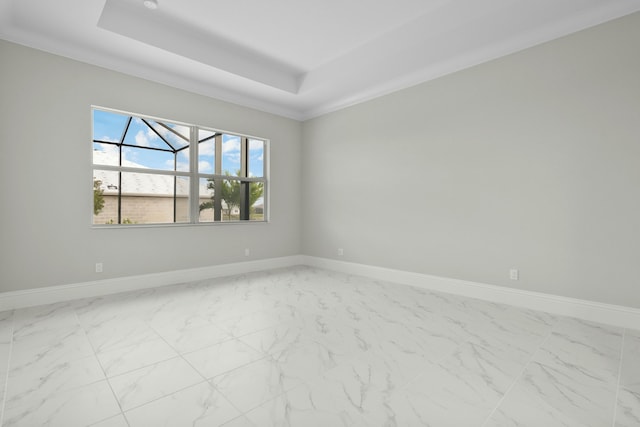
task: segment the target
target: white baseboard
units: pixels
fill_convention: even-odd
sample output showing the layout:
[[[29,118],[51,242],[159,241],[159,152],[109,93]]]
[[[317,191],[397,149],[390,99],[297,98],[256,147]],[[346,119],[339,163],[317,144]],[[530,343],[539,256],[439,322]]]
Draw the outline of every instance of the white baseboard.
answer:
[[[274,258],[189,269],[100,280],[73,284],[0,293],[0,311],[29,307],[78,299],[95,297],[123,292],[138,290],[214,278],[284,267],[299,265],[303,263],[300,256],[290,256],[288,257]]]
[[[640,309],[566,297],[530,291],[526,291],[486,284],[385,268],[367,265],[308,256],[302,256],[302,263],[310,266],[332,270],[348,274],[358,275],[453,294],[521,307],[616,326],[633,329],[640,329]]]
[[[453,294],[469,297],[567,316],[633,329],[640,329],[640,309],[571,298],[480,283],[410,272],[310,256],[299,255],[284,257],[234,263],[190,269],[109,279],[73,284],[0,293],[0,311],[15,309],[144,289],[265,270],[301,265],[305,265],[332,270],[348,274],[363,276]]]

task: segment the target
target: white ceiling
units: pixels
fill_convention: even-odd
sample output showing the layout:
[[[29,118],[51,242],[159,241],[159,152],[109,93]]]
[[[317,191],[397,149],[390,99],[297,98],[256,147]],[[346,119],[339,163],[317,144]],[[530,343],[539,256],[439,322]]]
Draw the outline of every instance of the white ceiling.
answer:
[[[0,38],[191,91],[301,120],[313,117],[480,63],[640,10],[640,0],[158,0],[158,10],[144,8],[141,0],[0,0]]]

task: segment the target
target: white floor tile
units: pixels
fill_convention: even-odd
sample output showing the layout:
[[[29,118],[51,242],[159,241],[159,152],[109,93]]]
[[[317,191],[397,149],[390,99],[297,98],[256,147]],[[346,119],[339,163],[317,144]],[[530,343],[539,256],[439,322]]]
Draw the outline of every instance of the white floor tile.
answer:
[[[282,319],[276,311],[268,310],[270,311],[259,311],[231,318],[220,322],[216,325],[234,337],[238,337],[274,326],[282,322]]]
[[[66,427],[83,427],[114,416],[120,413],[120,409],[107,382],[103,381],[57,394],[45,400],[34,400],[19,406],[5,409],[3,427],[18,426],[31,427],[35,426]]]
[[[157,427],[164,426],[168,427],[189,426],[195,426],[210,427],[219,426],[239,416],[240,412],[206,381],[126,412],[126,416],[130,427],[145,427],[152,426]]]
[[[91,355],[87,357],[65,361],[59,360],[52,363],[42,363],[34,365],[28,370],[21,369],[9,372],[5,406],[10,407],[19,406],[31,401],[47,400],[59,393],[89,384],[105,380],[105,375],[95,356]]]
[[[117,398],[123,410],[127,410],[136,407],[203,381],[202,377],[186,362],[182,358],[178,357],[168,360],[121,375],[109,378],[110,383]]]
[[[338,381],[318,380],[313,385],[303,384],[273,398],[245,414],[245,415],[254,425],[264,427],[289,426],[319,427],[328,426],[350,426],[362,419],[362,413],[366,411],[376,411],[382,408],[381,396],[369,393],[352,393],[343,387],[342,383]],[[386,424],[378,423],[382,426]]]
[[[122,347],[107,351],[97,353],[97,356],[107,376],[110,377],[118,375],[173,358],[178,356],[178,353],[161,338],[157,338],[146,341],[142,341],[126,347]]]
[[[618,404],[616,412],[616,422],[614,427],[635,427],[640,426],[640,390],[636,390],[634,391],[622,388],[619,392],[618,399]]]
[[[219,327],[215,325],[208,325],[193,327],[190,325],[187,327],[180,327],[177,325],[167,325],[162,329],[156,328],[157,333],[171,345],[177,351],[184,354],[220,343],[234,338],[230,334],[224,331]]]
[[[262,359],[213,378],[211,382],[233,405],[242,411],[248,411],[279,395],[301,383],[299,379],[287,377],[282,371],[281,367],[276,361],[269,359]]]
[[[265,357],[266,356],[239,340],[233,339],[190,353],[184,355],[184,357],[200,374],[206,378],[212,378],[216,376],[240,367],[254,361]]]
[[[535,362],[529,365],[522,377],[497,409],[487,426],[515,425],[520,426],[570,426],[593,427],[607,426],[612,424],[615,405],[615,384],[605,382],[600,378],[595,378],[573,366],[546,365]]]
[[[4,425],[35,426],[44,425],[112,427],[210,425],[233,427],[270,426],[444,426],[638,427],[640,421],[640,333],[499,304],[313,268],[294,267],[106,296],[0,313],[0,402],[7,377]]]
[[[304,330],[298,325],[288,323],[284,323],[277,326],[265,329],[242,336],[239,340],[260,351],[264,354],[273,354],[281,352],[289,348],[305,345],[311,341],[304,332]]]
[[[131,346],[143,341],[153,340],[158,338],[157,333],[143,321],[139,320],[132,321],[131,319],[119,319],[114,321],[109,321],[101,323],[86,329],[86,334],[93,347],[97,353],[101,353]]]
[[[35,333],[19,337],[14,337],[11,353],[11,359],[9,365],[10,370],[15,372],[30,371],[39,366],[49,366],[87,357],[95,354],[83,329],[75,327],[71,328],[63,327],[58,329]]]
[[[391,395],[386,404],[391,417],[400,425],[469,426],[480,426],[500,400],[510,384],[507,376],[499,369],[483,359],[477,361],[477,371],[470,365],[474,349],[465,349],[465,355],[460,355],[460,360],[455,360],[450,363],[432,364],[427,366],[422,375]]]
[[[620,384],[621,386],[635,391],[640,393],[640,331],[635,331],[627,330],[625,336],[624,342],[623,357],[621,368],[621,379]]]
[[[14,337],[20,337],[45,331],[54,330],[61,328],[68,329],[74,329],[78,327],[79,323],[72,303],[68,302],[32,307],[16,310],[14,314],[14,320],[13,331]]]

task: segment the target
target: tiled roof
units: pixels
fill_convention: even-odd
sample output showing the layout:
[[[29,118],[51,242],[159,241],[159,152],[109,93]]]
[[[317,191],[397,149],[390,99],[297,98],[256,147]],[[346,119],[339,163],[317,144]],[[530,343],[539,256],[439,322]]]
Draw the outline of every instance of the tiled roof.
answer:
[[[174,177],[169,175],[122,172],[122,195],[144,195],[167,196],[173,197],[174,192]],[[118,194],[118,172],[94,169],[94,179],[100,180],[102,183],[101,187],[106,195]],[[93,152],[94,158],[94,164],[106,164],[113,165],[117,164],[117,157],[112,153],[96,150]],[[189,180],[185,177],[179,177],[175,182],[177,195],[182,195],[187,196],[189,192]],[[130,161],[124,160],[123,166],[147,169],[145,167]],[[209,192],[205,185],[200,184],[200,194],[206,194]]]

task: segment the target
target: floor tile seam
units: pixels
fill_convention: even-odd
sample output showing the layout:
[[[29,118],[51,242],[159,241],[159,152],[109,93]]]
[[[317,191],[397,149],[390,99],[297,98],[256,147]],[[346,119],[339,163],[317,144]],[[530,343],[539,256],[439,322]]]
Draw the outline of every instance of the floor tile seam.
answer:
[[[106,373],[106,371],[102,363],[99,358],[94,345],[89,338],[87,332],[83,326],[82,327],[83,331],[88,342],[93,351],[95,357],[105,377],[105,380],[119,409],[120,409],[120,413],[123,417],[129,427],[129,423],[124,414],[123,408],[118,399]],[[77,313],[77,309],[74,309],[75,314],[79,321],[79,317]],[[3,425],[0,423],[0,427]]]
[[[234,422],[241,419],[244,420],[249,423],[248,425],[253,427],[257,426],[244,414],[240,414],[240,415],[229,420],[219,426],[220,427],[224,427],[229,425]]]
[[[625,340],[627,332],[627,330],[623,329],[622,339],[620,351],[620,357],[618,369],[618,373],[617,384],[615,394],[614,407],[613,416],[612,427],[615,427],[616,423],[617,414],[619,398],[621,383],[622,370],[624,355]]]
[[[554,335],[559,335],[561,336],[569,334],[565,332],[561,333],[557,332],[557,328],[561,323],[562,319],[582,322],[582,319],[577,318],[568,316],[555,315],[555,322],[551,329],[551,333],[549,338]],[[620,336],[622,340],[624,333],[625,335],[626,329],[624,328],[617,328],[622,330],[622,334],[621,332]],[[611,325],[602,324],[597,322],[588,322],[596,324],[600,325],[609,326]],[[580,345],[585,343],[579,342]],[[541,364],[546,366],[546,364],[542,363]],[[540,348],[543,346],[541,344]]]
[[[202,384],[207,383],[213,387],[208,380],[205,379],[188,385],[180,388],[170,393],[156,397],[150,400],[127,409],[122,409],[122,413],[128,423],[128,419],[126,417],[126,413],[130,412],[134,410],[138,409],[162,399],[169,397],[182,392],[190,388],[198,386]],[[119,400],[118,402],[119,406],[120,404]],[[219,391],[216,389],[218,393]]]
[[[206,377],[207,381],[212,381],[217,378],[231,373],[246,367],[251,364],[266,360],[269,360],[275,363],[278,363],[272,356],[268,355],[261,355],[261,357],[250,361],[239,366],[233,368],[221,373],[219,373],[211,377],[207,378]],[[203,376],[205,374],[200,374]]]
[[[9,376],[9,370],[11,365],[11,361],[13,350],[13,335],[15,323],[15,310],[12,310],[11,319],[10,343],[9,348],[9,353],[7,357],[7,362],[6,370],[3,387],[3,392],[2,399],[0,409],[0,426],[4,425],[4,418],[6,402],[7,395],[7,391]]]
[[[211,347],[236,339],[234,336],[223,330],[220,330],[228,336],[224,340],[202,347],[186,351],[183,351],[179,349],[174,345],[171,344],[154,326],[148,325],[156,334],[158,338],[165,342],[167,345],[179,355],[184,355],[199,351]]]
[[[546,360],[538,360],[534,362],[541,367],[546,369],[561,370],[569,368],[577,370],[582,377],[583,378],[590,382],[596,382],[601,385],[601,388],[605,388],[615,394],[616,392],[619,374],[603,368],[601,367],[569,362],[565,363],[552,359]],[[549,350],[539,349],[542,351],[549,353]],[[613,358],[603,358],[604,359],[610,360]],[[617,362],[615,358],[613,362]],[[617,363],[620,363],[618,359]],[[618,369],[614,369],[616,372]]]
[[[137,370],[147,368],[151,366],[171,360],[176,358],[180,356],[180,354],[177,354],[170,357],[164,358],[151,363],[145,364],[129,370],[112,374],[106,374],[106,371],[105,374],[105,378],[108,379],[114,378],[123,375],[128,374]]]
[[[207,381],[211,387],[225,399],[232,407],[238,411],[239,415],[230,420],[225,423],[227,423],[237,418],[241,417],[246,416],[246,414],[259,407],[266,403],[276,399],[278,397],[279,397],[287,392],[283,392],[274,397],[267,400],[252,408],[245,411],[238,406],[230,399],[217,387],[213,381],[213,377]]]
[[[533,362],[536,356],[539,352],[544,344],[548,341],[554,331],[551,327],[545,339],[541,341],[537,349],[532,352],[530,357],[528,361],[524,364],[519,374],[516,376],[502,396],[491,411],[481,426],[485,427],[490,420],[498,409],[503,403],[506,399],[509,394],[516,386],[524,375],[527,370]]]
[[[190,361],[185,358],[183,354],[179,354],[178,357],[179,357],[192,369],[205,381],[209,381],[209,379],[205,377],[205,375],[198,370]]]
[[[251,363],[264,359],[269,356],[264,356],[246,363],[240,366],[216,375],[210,378],[207,378],[204,373],[200,372],[185,356],[207,348],[222,344],[222,342],[197,350],[187,353],[183,353],[179,352],[169,343],[162,337],[161,338],[163,341],[178,353],[178,357],[180,358],[200,376],[205,381],[209,381],[216,377],[230,372],[243,367]],[[223,342],[228,342],[232,340],[238,341],[235,337]],[[248,345],[244,341],[243,344]],[[174,358],[170,358],[169,360]]]
[[[85,427],[92,427],[97,425],[105,421],[116,418],[119,415],[123,418],[126,424],[126,425],[130,427],[130,425],[127,419],[121,411],[120,414],[111,415],[112,416],[107,417],[91,423]]]
[[[116,345],[110,346],[103,349],[97,349],[102,346],[96,346],[90,337],[88,331],[84,330],[85,335],[91,346],[93,350],[96,355],[123,349],[132,346],[137,344]],[[136,342],[138,343],[151,341],[160,337],[156,331],[145,324],[155,335],[151,337],[146,337]]]
[[[190,382],[186,385],[182,386],[176,390],[166,393],[168,394],[163,394],[150,400],[125,409],[123,405],[120,405],[122,412],[124,413],[131,410],[164,397],[170,396],[176,393],[184,390],[191,387],[202,383],[206,381],[201,378],[202,377],[196,370],[196,375],[199,377],[197,381],[193,382]],[[116,399],[120,404],[120,402],[114,390],[114,395],[116,395]],[[111,386],[111,379],[107,379],[107,380]]]
[[[163,337],[157,332],[157,330],[149,325],[145,325],[155,334],[155,336],[147,337],[133,343],[121,346],[117,346],[110,348],[106,350],[96,351],[96,354],[103,354],[113,352],[117,350],[123,350],[132,347],[140,345],[141,343],[145,343],[150,342],[156,340],[161,340],[165,341]]]
[[[239,418],[243,416],[246,417],[253,425],[253,422],[247,416],[247,414],[260,407],[270,402],[274,401],[282,396],[295,389],[299,387],[306,386],[310,387],[314,384],[312,384],[302,381],[294,386],[287,388],[281,388],[280,392],[273,396],[248,409],[244,410],[240,408],[219,389],[213,382],[213,378],[208,380],[211,386],[230,403],[233,407],[239,411],[240,415],[234,418]],[[231,421],[230,419],[227,423]]]

